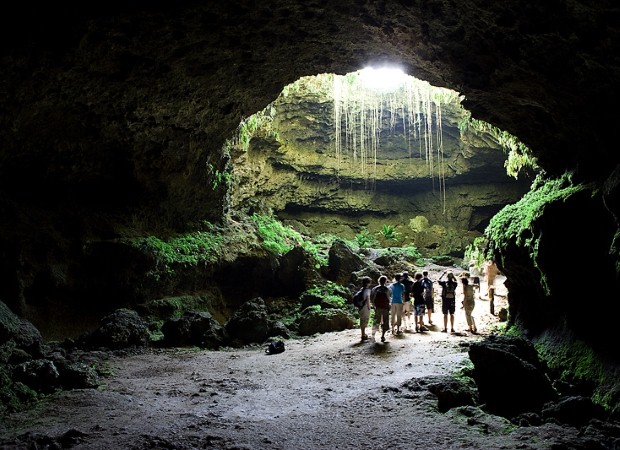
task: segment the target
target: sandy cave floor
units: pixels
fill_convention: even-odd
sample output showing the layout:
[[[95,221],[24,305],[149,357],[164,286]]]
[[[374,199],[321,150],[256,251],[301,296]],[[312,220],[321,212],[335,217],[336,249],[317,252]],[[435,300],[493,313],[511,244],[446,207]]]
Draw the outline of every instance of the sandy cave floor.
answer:
[[[478,299],[475,312],[480,335],[467,334],[463,310],[457,310],[456,334],[442,333],[437,325],[443,319],[440,313],[434,313],[435,324],[429,332],[388,335],[388,342],[360,342],[360,330],[349,330],[286,341],[286,352],[268,356],[262,347],[213,351],[198,351],[194,349],[149,349],[137,354],[107,360],[111,375],[100,388],[57,392],[31,409],[4,417],[0,423],[0,448],[51,448],[24,444],[26,433],[45,435],[64,443],[62,448],[87,449],[465,449],[532,449],[551,448],[552,444],[570,443],[579,430],[549,424],[539,427],[516,428],[502,418],[485,414],[479,409],[438,411],[436,397],[424,388],[424,384],[470,364],[467,354],[468,345],[488,334],[500,322],[488,313],[488,300]],[[496,313],[505,303],[505,296],[496,299]]]

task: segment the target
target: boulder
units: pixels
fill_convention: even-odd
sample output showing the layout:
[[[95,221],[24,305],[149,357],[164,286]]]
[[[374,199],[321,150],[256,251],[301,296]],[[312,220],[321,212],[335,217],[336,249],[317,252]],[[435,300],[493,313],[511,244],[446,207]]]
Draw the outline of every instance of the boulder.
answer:
[[[346,329],[350,329],[354,327],[354,322],[350,315],[343,310],[335,309],[328,309],[306,308],[302,313],[298,323],[298,330],[299,334],[308,336],[318,333],[323,333],[337,331],[342,331]]]
[[[137,312],[129,309],[122,308],[102,318],[98,329],[88,335],[84,336],[83,339],[86,346],[93,348],[108,348],[114,350],[126,348],[134,346],[140,347],[148,345],[149,339],[149,333],[148,324],[139,316]]]
[[[469,356],[474,365],[473,377],[478,387],[480,401],[485,404],[486,409],[493,414],[511,418],[525,412],[540,412],[545,403],[556,399],[557,395],[544,371],[533,344],[522,337],[503,336],[491,336],[487,339],[479,342],[472,343],[469,349]]]
[[[327,278],[332,281],[345,285],[352,281],[354,281],[352,275],[353,273],[358,271],[365,267],[365,264],[361,257],[353,252],[347,244],[343,241],[338,239],[334,241],[329,250],[328,259],[328,265],[329,269],[327,274]]]
[[[217,349],[225,343],[226,339],[226,333],[224,327],[206,311],[187,311],[182,317],[169,319],[162,325],[162,332],[164,335],[164,344],[171,346],[176,346],[195,345],[204,348]]]
[[[233,342],[237,342],[241,344],[256,343],[264,343],[269,337],[278,336],[288,337],[288,331],[282,323],[270,319],[268,313],[264,300],[260,296],[243,303],[225,325],[225,329]]]

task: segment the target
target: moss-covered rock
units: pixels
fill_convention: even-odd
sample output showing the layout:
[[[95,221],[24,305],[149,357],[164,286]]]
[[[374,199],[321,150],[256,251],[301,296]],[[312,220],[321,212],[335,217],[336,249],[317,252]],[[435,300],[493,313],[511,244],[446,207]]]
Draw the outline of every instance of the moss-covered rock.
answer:
[[[322,333],[336,331],[342,331],[346,329],[350,329],[354,327],[355,323],[351,315],[345,311],[340,309],[322,309],[319,307],[311,307],[305,309],[302,313],[298,323],[298,331],[300,335],[311,335],[317,333]]]

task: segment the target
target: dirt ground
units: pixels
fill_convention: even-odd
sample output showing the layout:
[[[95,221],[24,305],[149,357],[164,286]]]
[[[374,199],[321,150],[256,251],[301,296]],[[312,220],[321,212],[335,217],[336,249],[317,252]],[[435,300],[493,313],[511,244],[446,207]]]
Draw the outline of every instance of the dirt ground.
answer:
[[[463,311],[457,310],[456,333],[441,333],[441,312],[434,313],[435,326],[425,333],[405,333],[399,336],[388,335],[387,342],[360,342],[360,330],[349,330],[286,341],[286,352],[268,356],[262,347],[208,351],[192,349],[149,349],[138,354],[110,358],[107,362],[111,374],[101,388],[58,392],[31,409],[2,418],[0,429],[0,448],[151,449],[540,449],[563,443],[567,449],[579,430],[549,424],[539,427],[517,428],[502,418],[485,414],[479,408],[467,407],[439,413],[436,398],[423,385],[470,364],[467,355],[468,345],[497,327],[498,319],[490,315],[487,300],[478,298],[474,314],[478,322],[479,335],[468,334]],[[498,297],[496,311],[505,305],[505,297]]]

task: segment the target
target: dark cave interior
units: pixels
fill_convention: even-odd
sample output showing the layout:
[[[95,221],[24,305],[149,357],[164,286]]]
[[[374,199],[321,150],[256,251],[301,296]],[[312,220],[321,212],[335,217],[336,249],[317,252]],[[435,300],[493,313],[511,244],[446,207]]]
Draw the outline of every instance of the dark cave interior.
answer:
[[[464,94],[463,106],[474,116],[516,136],[532,150],[547,180],[569,180],[549,195],[542,184],[531,187],[547,200],[525,204],[504,221],[505,235],[494,237],[492,251],[508,281],[511,323],[536,343],[561,350],[584,341],[613,376],[618,366],[619,351],[609,347],[608,335],[620,310],[615,297],[620,283],[618,201],[620,170],[614,115],[604,111],[620,99],[619,82],[620,9],[611,1],[500,2],[491,5],[481,1],[305,1],[281,0],[259,4],[247,1],[203,2],[188,0],[177,2],[92,2],[72,7],[24,2],[2,19],[0,123],[1,154],[0,161],[0,300],[21,317],[30,306],[73,305],[104,310],[198,292],[215,310],[233,309],[240,277],[248,281],[244,289],[256,296],[272,292],[275,285],[292,293],[301,289],[274,268],[287,265],[268,255],[252,256],[254,242],[229,246],[229,255],[203,270],[194,268],[151,284],[144,281],[155,261],[125,240],[194,232],[206,221],[243,232],[244,226],[227,221],[238,212],[224,182],[213,188],[213,174],[225,172],[231,160],[221,149],[242,120],[272,103],[285,86],[306,75],[327,73],[346,74],[368,64],[390,62],[401,65],[409,75]],[[302,195],[291,179],[310,180],[312,173],[280,170],[282,191],[268,187],[260,194],[275,204],[293,198],[279,210],[298,221],[298,212],[334,214],[320,196]],[[479,234],[506,201],[472,206],[468,227]],[[583,306],[607,311],[595,328],[583,329]],[[620,405],[620,386],[605,381],[600,388],[610,392],[605,405],[614,410]],[[580,285],[593,267],[603,292],[592,295],[592,288]],[[269,166],[256,166],[251,182],[273,172]],[[575,372],[584,361],[561,361]],[[355,219],[362,207],[358,205],[343,214]],[[465,203],[463,191],[452,199],[455,205]],[[298,255],[290,254],[287,261],[293,266]]]

